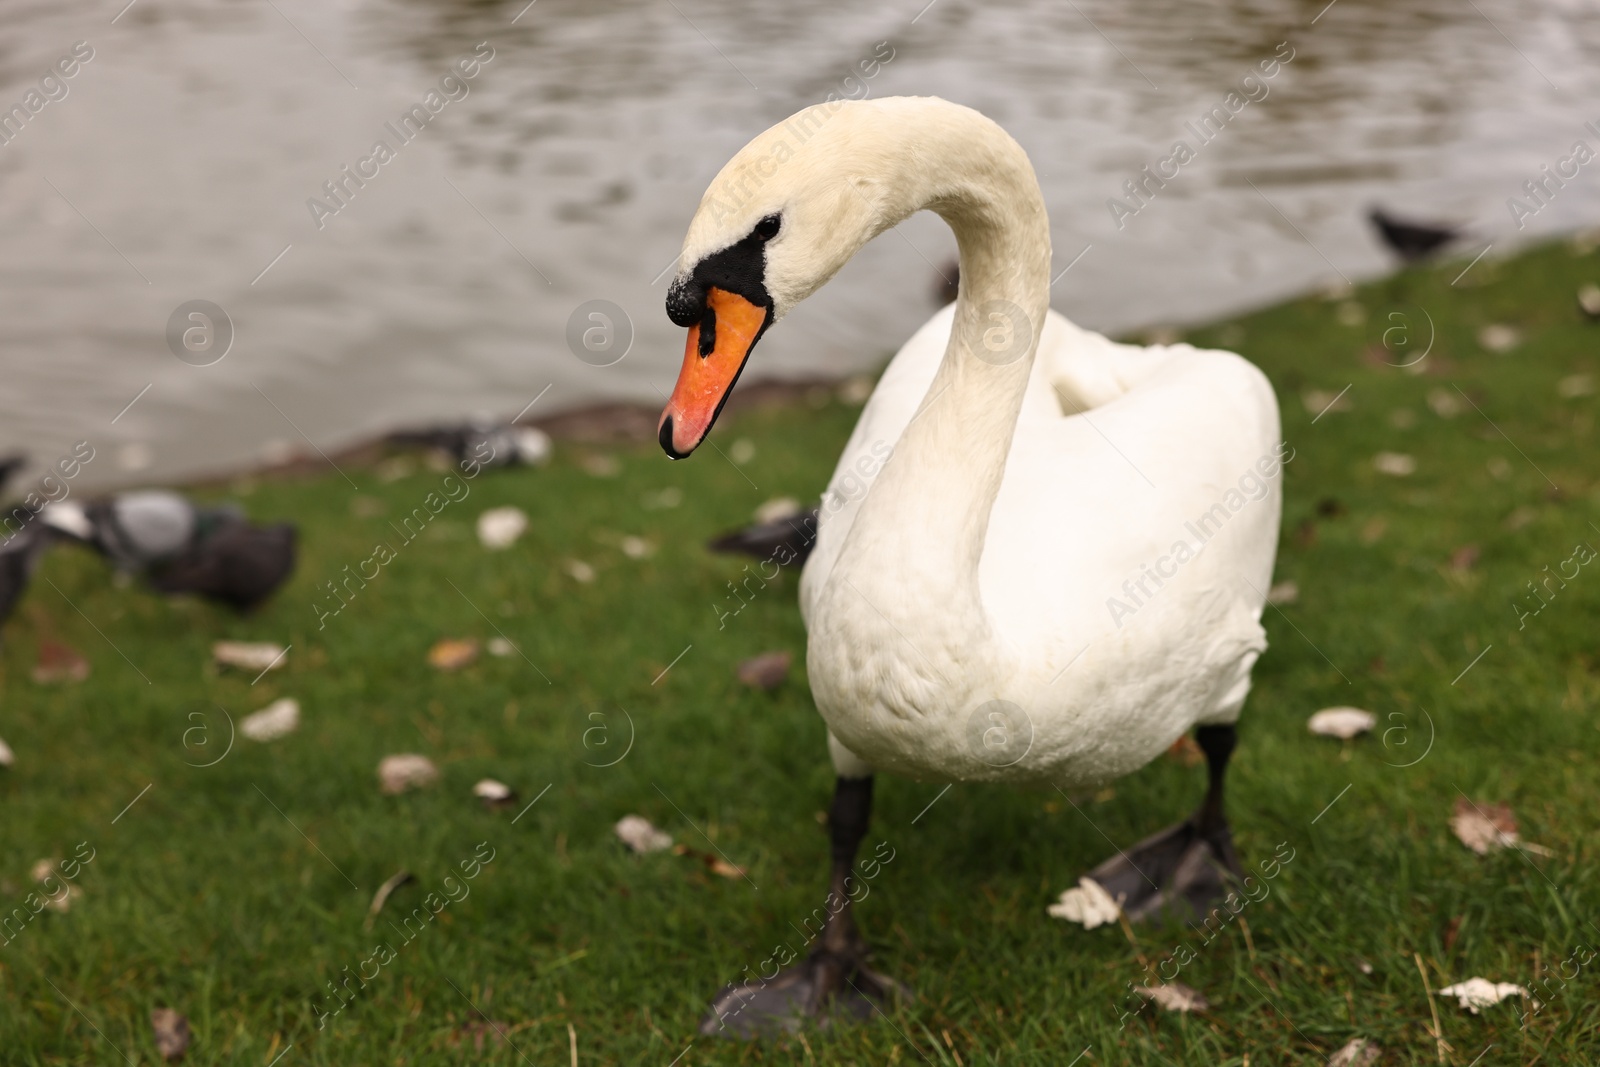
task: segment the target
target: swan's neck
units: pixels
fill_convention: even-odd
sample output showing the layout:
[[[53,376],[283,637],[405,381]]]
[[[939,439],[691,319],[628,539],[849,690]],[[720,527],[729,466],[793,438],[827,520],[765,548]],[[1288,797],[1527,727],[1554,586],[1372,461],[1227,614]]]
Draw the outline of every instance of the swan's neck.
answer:
[[[1002,134],[1004,144],[961,146],[954,171],[943,171],[948,189],[922,205],[939,213],[954,229],[960,252],[960,289],[947,351],[927,393],[857,514],[842,561],[845,576],[895,628],[912,627],[936,643],[952,642],[971,653],[975,643],[993,639],[977,580],[991,511],[1002,482],[1039,337],[1048,311],[1050,246],[1047,217],[1035,177],[1022,150]],[[947,650],[926,647],[925,657]]]

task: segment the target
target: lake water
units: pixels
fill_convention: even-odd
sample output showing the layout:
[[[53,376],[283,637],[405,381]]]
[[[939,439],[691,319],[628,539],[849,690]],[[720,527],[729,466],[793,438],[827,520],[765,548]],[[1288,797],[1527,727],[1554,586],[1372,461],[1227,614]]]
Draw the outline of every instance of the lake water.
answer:
[[[0,448],[22,447],[47,464],[85,438],[97,449],[80,487],[165,482],[342,446],[394,426],[478,414],[536,416],[606,400],[658,402],[674,380],[684,341],[662,311],[667,273],[700,194],[722,163],[757,131],[826,95],[937,94],[979,108],[1007,127],[1033,156],[1052,213],[1057,309],[1106,332],[1199,321],[1389,266],[1362,217],[1369,204],[1471,224],[1465,256],[1600,221],[1600,161],[1585,168],[1519,229],[1505,202],[1582,140],[1599,149],[1600,11],[1576,2],[1340,0],[1183,3],[1112,0],[765,5],[715,0],[442,3],[435,0],[261,0],[244,4],[109,0],[92,4],[8,3],[0,39],[0,107],[38,105],[0,151],[0,371],[5,377]],[[762,344],[747,378],[836,376],[875,368],[934,309],[932,290],[954,247],[940,221],[924,213],[878,240]],[[601,368],[575,358],[564,339],[575,308],[602,299],[625,309],[635,333],[626,358]],[[219,305],[234,325],[231,349],[218,363],[175,358],[167,341],[173,311],[196,299]],[[1158,166],[1178,139],[1198,147],[1194,159],[1119,227],[1107,203],[1146,164]],[[1237,90],[1244,104],[1205,145],[1188,128]],[[408,141],[389,129],[432,90],[439,109]],[[340,204],[323,191],[348,165],[371,175]],[[475,50],[487,58],[466,81],[440,81]],[[1274,57],[1291,56],[1270,79],[1242,80]]]

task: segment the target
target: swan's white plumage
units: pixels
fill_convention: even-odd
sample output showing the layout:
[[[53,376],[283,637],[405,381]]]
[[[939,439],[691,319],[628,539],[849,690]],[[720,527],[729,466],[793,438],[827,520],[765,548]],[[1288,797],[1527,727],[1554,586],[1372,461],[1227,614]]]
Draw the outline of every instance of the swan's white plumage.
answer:
[[[1183,345],[1142,347],[1114,343],[1051,312],[1045,325],[999,495],[991,514],[979,578],[984,604],[1029,669],[1002,694],[1026,709],[1037,734],[1028,758],[1002,771],[972,759],[964,729],[969,708],[953,708],[937,747],[928,736],[918,752],[890,752],[844,709],[822,708],[832,733],[849,737],[868,759],[835,737],[831,746],[838,770],[858,775],[870,767],[931,779],[1045,779],[1066,785],[1107,780],[1141,767],[1195,724],[1235,720],[1248,690],[1250,668],[1266,645],[1259,621],[1272,571],[1281,505],[1281,472],[1260,500],[1248,500],[1156,596],[1117,626],[1106,602],[1113,596],[1131,604],[1120,587],[1182,540],[1198,540],[1185,528],[1233,490],[1262,457],[1278,458],[1279,428],[1275,398],[1262,372],[1237,355]],[[861,469],[875,470],[873,445],[894,445],[922,402],[946,349],[954,305],[935,314],[893,358],[864,409],[823,498],[819,534],[801,586],[804,614],[827,581],[863,498]]]
[[[1048,310],[1051,250],[1043,200],[1025,153],[997,125],[968,109],[927,97],[819,104],[757,137],[724,168],[703,199],[685,242],[684,269],[748,234],[757,219],[781,212],[784,229],[765,247],[765,281],[777,319],[830,278],[862,244],[918,209],[931,208],[951,223],[962,253],[959,302],[935,315],[892,360],[863,412],[824,499],[818,540],[802,578],[801,601],[809,630],[808,671],[836,767],[846,777],[883,769],[924,779],[1097,782],[1136,770],[1195,724],[1233,721],[1248,691],[1250,667],[1266,645],[1259,620],[1272,571],[1281,502],[1281,474],[1263,482],[1260,498],[1231,509],[1228,492],[1278,456],[1278,410],[1265,376],[1237,355],[1178,346],[1143,348],[1113,343]],[[1032,743],[1017,762],[998,768],[973,749],[970,726],[974,711],[996,699],[1016,704],[1031,723]],[[1217,505],[1225,509],[1204,549],[1119,621],[1107,603],[1180,541],[1199,542],[1186,526]],[[1028,341],[1011,359],[984,352],[995,306],[1012,309]]]

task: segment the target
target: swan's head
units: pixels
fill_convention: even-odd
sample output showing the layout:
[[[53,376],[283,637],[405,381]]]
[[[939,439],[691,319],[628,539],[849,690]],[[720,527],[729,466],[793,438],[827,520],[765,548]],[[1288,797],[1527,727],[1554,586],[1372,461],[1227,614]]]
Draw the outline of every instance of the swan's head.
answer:
[[[756,137],[724,167],[703,197],[686,236],[680,268],[665,302],[670,319],[688,330],[683,368],[659,423],[658,438],[666,453],[674,459],[687,457],[706,437],[762,333],[827,281],[863,244],[922,205],[913,201],[922,182],[906,182],[903,146],[885,132],[898,111],[914,104],[967,111],[941,101],[838,101],[808,108]]]

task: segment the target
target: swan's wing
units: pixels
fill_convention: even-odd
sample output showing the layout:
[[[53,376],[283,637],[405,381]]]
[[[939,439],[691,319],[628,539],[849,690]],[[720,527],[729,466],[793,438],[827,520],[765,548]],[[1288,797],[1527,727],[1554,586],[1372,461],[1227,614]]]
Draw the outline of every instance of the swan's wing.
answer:
[[[1069,415],[1102,406],[1134,389],[1162,370],[1174,354],[1194,350],[1189,346],[1142,346],[1114,342],[1102,335],[1079,327],[1060,315],[1051,313],[1036,361],[1036,372],[1059,406],[1060,414]]]

